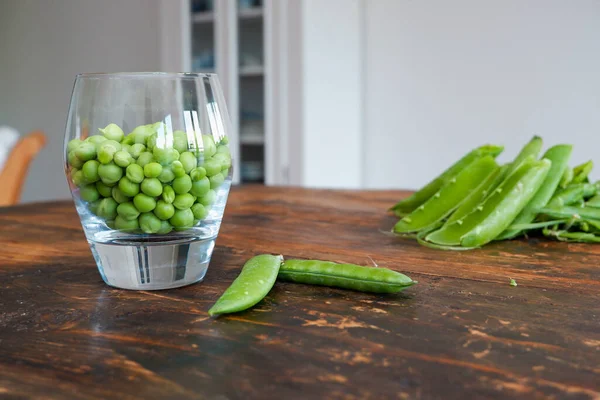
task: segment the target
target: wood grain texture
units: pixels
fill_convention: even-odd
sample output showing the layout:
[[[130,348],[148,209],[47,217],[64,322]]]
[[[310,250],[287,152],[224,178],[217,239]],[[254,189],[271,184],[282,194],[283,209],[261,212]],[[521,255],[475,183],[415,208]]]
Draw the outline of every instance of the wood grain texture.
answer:
[[[386,214],[386,208],[407,193],[310,190],[250,186],[233,189],[206,281],[185,288],[155,292],[135,292],[109,288],[100,279],[72,203],[46,203],[0,209],[0,398],[107,399],[203,399],[401,399],[537,398],[600,399],[600,246],[562,243],[534,239],[495,243],[475,252],[447,252],[421,247],[415,241],[386,236],[378,230],[391,228],[396,219]],[[230,284],[247,258],[261,253],[368,264],[370,256],[380,265],[406,273],[420,283],[398,295],[378,295],[278,282],[268,297],[250,311],[216,319],[208,318],[207,309]],[[517,280],[518,287],[509,286],[509,277]]]

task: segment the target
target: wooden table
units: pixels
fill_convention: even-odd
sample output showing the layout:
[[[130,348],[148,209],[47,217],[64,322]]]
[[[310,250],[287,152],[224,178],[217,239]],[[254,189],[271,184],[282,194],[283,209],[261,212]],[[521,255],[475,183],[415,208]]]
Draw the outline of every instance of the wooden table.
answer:
[[[0,398],[107,399],[201,398],[218,399],[319,399],[443,398],[448,399],[500,398],[600,398],[600,246],[559,243],[535,239],[496,243],[474,252],[447,252],[421,247],[413,241],[386,236],[378,230],[391,227],[395,219],[384,212],[403,192],[359,192],[250,187],[234,188],[205,282],[171,291],[139,292],[111,289],[101,281],[71,202],[48,203],[0,209]],[[369,256],[382,266],[402,271],[421,283],[398,295],[377,295],[279,282],[266,299],[252,310],[219,319],[208,318],[207,309],[237,275],[245,260],[259,253],[281,253],[287,257],[311,258],[369,264]],[[509,277],[517,280],[518,287],[509,286]]]

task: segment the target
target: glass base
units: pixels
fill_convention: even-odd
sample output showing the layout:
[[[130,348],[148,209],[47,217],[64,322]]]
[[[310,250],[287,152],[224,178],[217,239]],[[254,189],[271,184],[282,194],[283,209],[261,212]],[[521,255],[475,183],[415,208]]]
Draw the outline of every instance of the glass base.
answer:
[[[207,239],[185,238],[179,238],[175,240],[149,240],[136,242],[127,240],[115,240],[108,242],[101,242],[89,241],[92,253],[96,261],[100,273],[105,283],[114,287],[133,290],[158,290],[175,288],[192,284],[201,281],[205,276],[212,254],[217,236]]]

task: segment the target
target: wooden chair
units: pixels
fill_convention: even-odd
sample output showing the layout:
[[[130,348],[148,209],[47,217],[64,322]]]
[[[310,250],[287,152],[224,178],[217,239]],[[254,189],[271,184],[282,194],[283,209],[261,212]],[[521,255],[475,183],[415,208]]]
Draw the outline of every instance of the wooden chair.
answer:
[[[7,206],[17,204],[21,194],[30,164],[37,155],[46,144],[46,137],[42,131],[34,131],[20,139],[13,148],[6,160],[6,163],[0,173],[0,206]]]

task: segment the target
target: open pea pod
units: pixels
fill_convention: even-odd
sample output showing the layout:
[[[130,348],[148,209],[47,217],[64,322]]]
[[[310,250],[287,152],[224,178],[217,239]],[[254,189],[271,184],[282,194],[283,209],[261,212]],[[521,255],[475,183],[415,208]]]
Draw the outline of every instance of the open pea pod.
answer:
[[[553,194],[556,190],[565,171],[568,167],[568,162],[570,158],[572,150],[572,145],[557,145],[548,149],[542,157],[551,161],[551,166],[544,181],[539,189],[531,200],[510,225],[526,224],[531,223],[535,218],[539,208],[544,207],[551,199]],[[513,238],[522,233],[522,229],[509,228],[497,237],[496,240],[501,240]]]
[[[574,167],[573,171],[573,175],[572,183],[581,183],[590,181],[588,177],[593,168],[593,161],[591,160],[578,166]]]
[[[565,189],[556,193],[547,204],[546,207],[555,208],[559,208],[563,206],[576,204],[591,196],[595,195],[597,191],[596,185],[588,183],[579,183],[577,184],[571,184]]]
[[[469,214],[463,218],[443,227],[439,230],[433,232],[426,236],[425,240],[434,244],[450,246],[479,247],[491,241],[507,228],[518,214],[532,198],[543,182],[552,163],[548,160],[535,161],[531,155],[526,161],[522,162],[519,167],[502,182],[498,188]]]
[[[417,232],[426,229],[439,222],[449,214],[473,191],[492,173],[499,168],[493,157],[489,155],[478,159],[470,164],[449,181],[437,192],[423,204],[411,213],[400,220],[394,227],[394,232],[401,233]]]
[[[477,159],[487,155],[495,157],[503,151],[503,146],[491,145],[484,145],[471,151],[447,169],[441,174],[422,188],[407,198],[402,200],[389,209],[397,214],[395,215],[402,216],[411,213],[433,196],[443,185],[454,177],[467,166]]]

